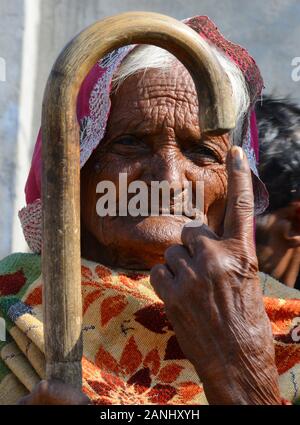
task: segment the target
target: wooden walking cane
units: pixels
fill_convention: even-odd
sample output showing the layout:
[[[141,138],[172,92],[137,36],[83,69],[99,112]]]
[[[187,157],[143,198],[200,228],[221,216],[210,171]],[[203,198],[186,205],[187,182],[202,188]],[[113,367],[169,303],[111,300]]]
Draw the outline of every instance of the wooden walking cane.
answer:
[[[201,94],[199,117],[202,132],[220,134],[226,132],[235,127],[235,112],[230,83],[222,71],[218,62],[197,33],[182,23],[172,18],[158,14],[145,12],[133,12],[111,17],[93,24],[78,35],[65,47],[52,68],[44,95],[42,117],[42,155],[43,161],[42,180],[43,228],[42,269],[44,285],[43,295],[46,368],[46,379],[59,379],[78,388],[82,387],[82,373],[81,369],[82,349],[81,327],[82,323],[80,233],[80,170],[79,129],[76,113],[76,101],[80,86],[84,78],[95,63],[106,54],[116,48],[130,44],[154,44],[171,52],[182,62],[189,71],[195,83],[198,95]]]

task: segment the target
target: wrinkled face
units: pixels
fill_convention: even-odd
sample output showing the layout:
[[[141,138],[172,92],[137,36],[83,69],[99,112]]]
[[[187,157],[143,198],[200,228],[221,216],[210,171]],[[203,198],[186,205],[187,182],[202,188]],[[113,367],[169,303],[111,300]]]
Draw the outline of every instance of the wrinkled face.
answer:
[[[111,216],[101,217],[97,214],[96,205],[100,195],[96,193],[97,183],[106,180],[113,182],[116,188],[117,210],[119,198],[119,173],[127,173],[127,184],[137,180],[145,182],[149,188],[152,181],[165,181],[183,185],[187,182],[192,182],[194,189],[196,181],[204,182],[204,209],[205,219],[210,227],[219,234],[222,230],[222,225],[225,209],[227,186],[227,179],[225,162],[227,153],[230,148],[230,140],[228,135],[208,138],[202,136],[198,121],[198,101],[193,82],[189,74],[182,65],[178,65],[167,73],[152,69],[143,74],[128,77],[112,98],[112,107],[105,137],[81,172],[82,253],[84,257],[110,265],[134,269],[150,269],[155,263],[163,262],[164,251],[172,244],[181,243],[181,233],[183,225],[192,219],[186,216],[166,215],[141,217],[123,216]]]

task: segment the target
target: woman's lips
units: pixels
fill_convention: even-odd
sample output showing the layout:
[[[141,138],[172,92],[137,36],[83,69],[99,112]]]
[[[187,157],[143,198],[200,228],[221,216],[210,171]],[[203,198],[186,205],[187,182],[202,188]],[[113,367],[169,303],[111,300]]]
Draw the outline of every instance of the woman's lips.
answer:
[[[171,222],[184,225],[185,224],[194,220],[194,219],[191,218],[184,215],[163,214],[161,215],[154,215],[142,216],[140,215],[135,217],[130,215],[124,216],[119,216],[117,215],[111,218],[115,220],[118,219],[118,220],[122,220],[127,223],[132,222],[136,222],[140,223],[144,221],[145,222],[161,223],[161,225],[165,225],[163,224],[167,222],[169,223]]]
[[[112,216],[113,217],[126,217],[137,218],[160,217],[184,217],[189,219],[192,220],[196,218],[196,214],[195,211],[192,215],[187,215],[184,211],[180,214],[176,213],[174,209],[170,208],[167,213],[166,211],[160,210],[159,209],[158,214],[152,214],[148,210],[147,215],[143,215],[139,214],[138,216],[134,216],[129,213],[126,215],[119,215],[119,210],[116,210],[116,215]]]

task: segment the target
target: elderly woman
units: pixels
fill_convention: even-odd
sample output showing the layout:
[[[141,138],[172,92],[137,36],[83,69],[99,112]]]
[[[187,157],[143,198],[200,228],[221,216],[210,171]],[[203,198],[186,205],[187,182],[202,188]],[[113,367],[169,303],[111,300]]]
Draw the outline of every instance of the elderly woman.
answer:
[[[259,273],[253,238],[254,202],[257,213],[265,208],[264,188],[256,175],[255,156],[257,137],[252,107],[262,88],[262,81],[256,64],[244,49],[225,40],[208,17],[195,17],[184,22],[204,37],[230,79],[239,123],[233,133],[212,137],[203,137],[198,121],[198,101],[193,81],[184,67],[171,54],[152,46],[128,46],[114,51],[95,66],[86,78],[79,93],[77,109],[81,130],[81,215],[83,320],[84,355],[83,360],[83,393],[61,382],[39,382],[44,376],[42,309],[39,255],[29,254],[12,255],[1,262],[1,311],[8,324],[9,337],[1,349],[0,399],[2,403],[18,401],[23,404],[85,404],[91,401],[100,404],[207,404],[281,404],[298,397],[300,352],[292,338],[297,335],[295,320],[300,311],[298,293]],[[174,215],[177,198],[174,193],[170,199],[171,213],[154,215],[124,215],[120,213],[120,190],[116,191],[116,214],[98,215],[99,182],[111,182],[118,190],[120,174],[127,174],[127,186],[139,180],[150,187],[152,182],[191,183],[195,193],[196,182],[203,182],[204,200],[201,210],[192,215]],[[26,189],[28,206],[19,213],[26,238],[33,251],[39,252],[41,247],[40,154],[41,140],[39,136]],[[134,196],[128,193],[129,203]]]

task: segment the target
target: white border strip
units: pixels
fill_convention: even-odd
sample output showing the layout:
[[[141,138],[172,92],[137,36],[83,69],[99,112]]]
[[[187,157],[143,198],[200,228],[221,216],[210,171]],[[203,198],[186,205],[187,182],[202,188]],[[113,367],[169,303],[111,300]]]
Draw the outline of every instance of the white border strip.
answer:
[[[15,179],[15,194],[13,214],[12,245],[12,252],[20,252],[28,251],[28,247],[25,241],[18,215],[18,211],[25,206],[25,199],[24,188],[29,170],[30,166],[33,140],[31,140],[32,136],[32,130],[34,103],[34,96],[37,68],[38,48],[38,44],[40,17],[40,0],[24,0],[24,26],[22,56],[21,82],[20,87],[19,109],[18,132],[17,139]]]

